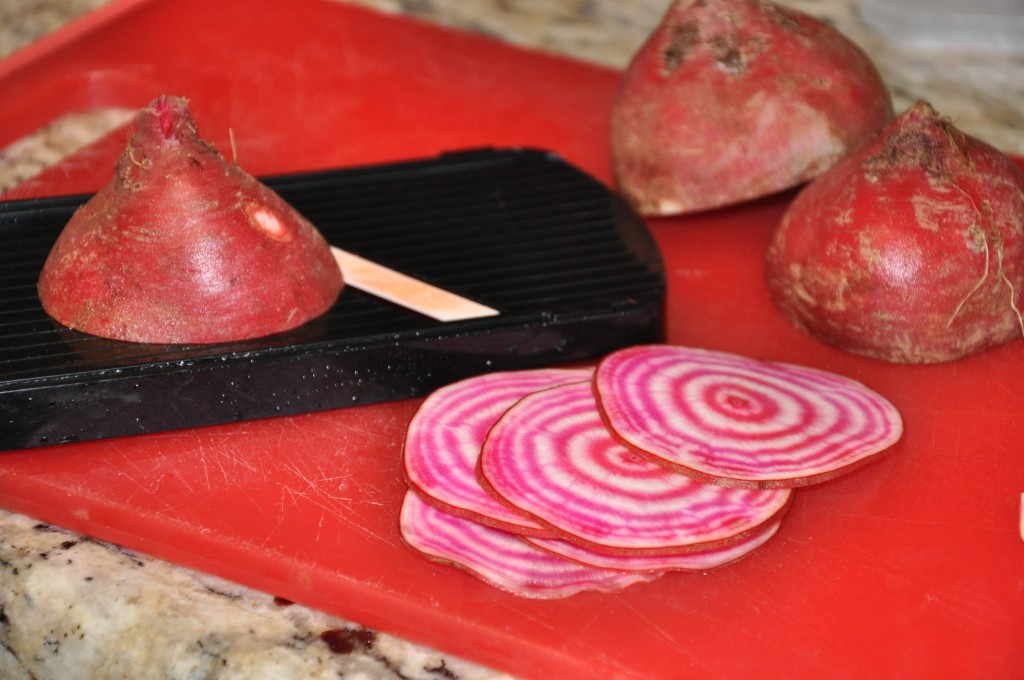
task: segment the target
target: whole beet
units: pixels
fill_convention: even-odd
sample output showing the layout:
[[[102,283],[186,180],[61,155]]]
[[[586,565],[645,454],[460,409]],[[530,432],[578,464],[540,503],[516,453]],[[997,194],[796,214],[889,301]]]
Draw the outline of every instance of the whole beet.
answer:
[[[891,97],[876,68],[862,50],[831,26],[800,12],[758,0],[676,0],[634,57],[620,82],[611,118],[612,161],[621,193],[644,215],[671,215],[724,206],[771,194],[800,184],[816,176],[876,133],[893,116]]]
[[[804,188],[785,213],[767,252],[767,282],[775,303],[793,323],[825,341],[851,352],[900,363],[927,363],[954,360],[1006,342],[1022,334],[1021,294],[1024,289],[1024,172],[1002,152],[963,133],[925,102],[919,102],[892,122],[871,143]]]
[[[153,343],[209,343],[241,340],[288,330],[320,315],[334,303],[344,283],[329,246],[315,227],[279,196],[236,165],[228,162],[198,135],[185,99],[163,96],[139,112],[131,140],[116,165],[115,177],[73,215],[49,254],[37,285],[45,311],[65,326],[90,334],[120,340]]]

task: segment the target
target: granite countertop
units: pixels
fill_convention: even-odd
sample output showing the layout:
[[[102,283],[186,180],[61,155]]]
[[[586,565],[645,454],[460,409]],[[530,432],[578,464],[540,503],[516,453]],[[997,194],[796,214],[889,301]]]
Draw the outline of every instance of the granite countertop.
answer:
[[[450,679],[503,678],[502,674],[253,590],[18,515],[0,510],[0,678],[7,680],[74,680],[78,678],[443,678]],[[1024,155],[1024,54],[901,47],[865,24],[852,0],[790,0],[784,3],[831,21],[869,52],[889,85],[899,111],[917,99],[926,99],[964,130],[1014,154]],[[668,6],[668,0],[553,0],[546,2],[495,0],[348,0],[391,12],[401,12],[531,47],[559,52],[612,67],[623,67]],[[59,122],[0,151],[0,193],[123,122],[131,111],[103,110]],[[0,59],[102,4],[108,0],[7,0],[0,8]]]

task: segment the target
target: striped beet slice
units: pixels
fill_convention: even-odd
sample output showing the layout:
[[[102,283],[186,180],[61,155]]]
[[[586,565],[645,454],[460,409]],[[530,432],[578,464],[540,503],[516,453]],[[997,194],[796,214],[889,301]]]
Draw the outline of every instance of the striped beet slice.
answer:
[[[577,542],[593,551],[614,554],[670,554],[722,545],[737,541],[785,512],[792,494],[789,489],[737,489],[701,483],[636,455],[614,439],[603,424],[590,383],[574,383],[535,392],[518,401],[493,426],[484,443],[478,464],[480,483],[502,501],[551,528],[561,538]]]
[[[449,512],[508,531],[532,535],[550,535],[550,531],[522,516],[507,509],[481,488],[474,474],[480,449],[488,430],[508,408],[525,395],[540,389],[570,382],[590,381],[593,369],[572,369],[550,368],[490,373],[465,379],[436,390],[422,403],[409,424],[403,446],[403,465],[407,483],[428,501]]]
[[[465,569],[490,585],[522,597],[541,599],[564,598],[585,590],[607,592],[614,592],[633,584],[650,582],[662,574],[655,572],[628,572],[596,568],[565,559],[526,544],[520,537],[446,512],[425,501],[410,489],[404,498],[400,516],[401,537],[409,547],[429,559]]]
[[[739,541],[724,546],[669,555],[608,555],[592,551],[572,542],[555,538],[531,537],[521,537],[524,541],[559,556],[599,568],[635,571],[683,571],[688,572],[713,570],[734,563],[752,554],[776,534],[781,525],[781,519],[767,523]]]
[[[721,352],[667,345],[636,346],[611,353],[598,364],[594,382],[600,408],[612,433],[633,450],[704,481],[745,487],[802,486],[835,477],[871,460],[898,441],[902,433],[901,415],[889,401],[856,381],[824,371],[789,364],[766,362]]]

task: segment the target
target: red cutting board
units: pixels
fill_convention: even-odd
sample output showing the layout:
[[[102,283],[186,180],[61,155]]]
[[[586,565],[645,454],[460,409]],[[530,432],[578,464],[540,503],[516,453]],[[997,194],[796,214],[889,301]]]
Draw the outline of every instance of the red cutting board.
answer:
[[[907,434],[886,458],[841,479],[799,491],[781,533],[746,561],[708,574],[677,574],[615,595],[585,594],[554,602],[519,600],[452,568],[426,563],[399,543],[396,518],[403,489],[398,456],[405,425],[419,402],[413,400],[293,417],[0,454],[0,505],[265,590],[528,678],[909,677],[1005,678],[1024,674],[1024,546],[1017,523],[1024,484],[1024,344],[1018,342],[954,364],[925,367],[895,366],[843,354],[792,329],[772,307],[762,283],[762,253],[789,195],[743,207],[649,224],[665,257],[668,280],[667,336],[670,341],[817,366],[857,378],[891,398],[904,414]],[[488,144],[548,147],[610,184],[606,125],[617,73],[339,4],[306,0],[286,3],[243,0],[130,1],[117,3],[0,64],[0,146],[67,111],[95,105],[142,105],[159,92],[190,96],[201,131],[226,150],[230,127],[243,165],[260,175],[393,160]],[[106,180],[124,131],[23,187],[22,196],[93,190]]]

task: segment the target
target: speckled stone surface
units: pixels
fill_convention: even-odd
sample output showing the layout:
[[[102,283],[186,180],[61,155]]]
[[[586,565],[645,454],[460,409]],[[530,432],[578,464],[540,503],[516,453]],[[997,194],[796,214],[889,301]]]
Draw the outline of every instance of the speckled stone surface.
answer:
[[[13,514],[0,511],[0,677],[4,680],[176,680],[273,678],[277,680],[380,679],[438,680],[500,680],[501,675],[308,608],[277,600],[269,595]]]
[[[301,606],[277,602],[270,596],[0,510],[0,678],[7,680],[65,680],[115,678],[211,678],[484,679],[496,680],[505,676]],[[917,99],[926,99],[966,131],[1012,153],[1024,155],[1024,53],[967,52],[947,49],[913,49],[894,44],[864,23],[853,0],[788,0],[783,3],[832,22],[871,54],[891,89],[899,111]],[[558,52],[613,67],[623,67],[668,7],[668,0],[349,0],[390,12],[405,13],[462,29],[485,33],[523,46]],[[105,110],[72,116],[0,151],[0,192],[123,122],[131,111]],[[4,0],[0,5],[0,58],[5,56],[109,0]]]
[[[4,57],[12,52],[33,42],[42,36],[56,29],[94,9],[106,4],[110,0],[8,0],[0,4],[0,57]]]

